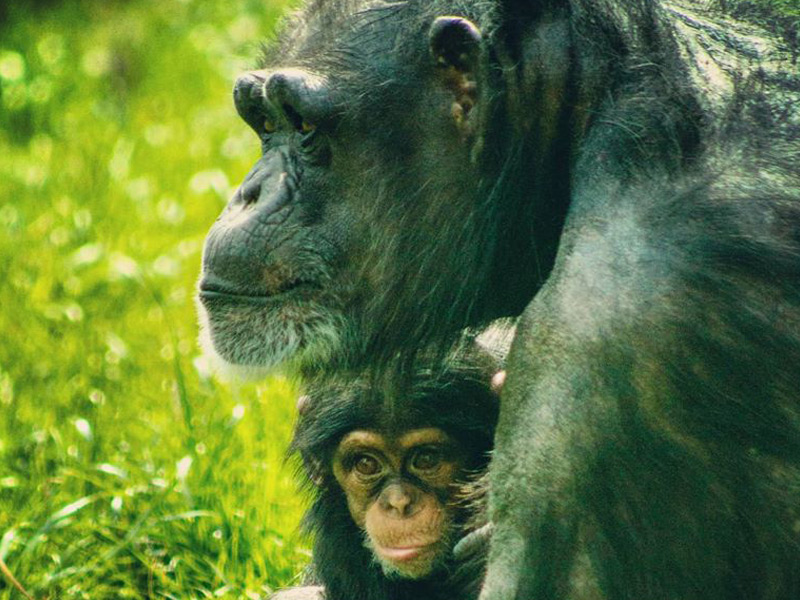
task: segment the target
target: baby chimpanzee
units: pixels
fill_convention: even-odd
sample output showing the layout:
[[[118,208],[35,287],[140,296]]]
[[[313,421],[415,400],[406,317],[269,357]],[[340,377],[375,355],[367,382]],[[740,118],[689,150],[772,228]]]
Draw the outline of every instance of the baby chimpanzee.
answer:
[[[500,368],[500,363],[476,343],[439,361],[423,361],[426,365],[405,373],[362,374],[342,380],[326,377],[313,382],[298,403],[300,415],[291,449],[301,455],[314,495],[313,505],[306,516],[306,526],[314,537],[312,586],[281,591],[275,600],[345,600],[462,599],[476,597],[483,569],[483,556],[453,558],[453,545],[481,520],[481,504],[464,491],[486,470],[498,413],[498,393],[491,380]]]

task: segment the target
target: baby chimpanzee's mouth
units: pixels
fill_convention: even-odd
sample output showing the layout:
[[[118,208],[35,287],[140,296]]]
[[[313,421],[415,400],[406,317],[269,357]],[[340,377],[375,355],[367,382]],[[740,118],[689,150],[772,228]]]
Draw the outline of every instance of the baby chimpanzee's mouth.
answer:
[[[377,552],[385,558],[394,562],[402,562],[412,560],[418,557],[430,549],[434,544],[430,542],[429,544],[397,547],[391,547],[377,546],[376,548]]]

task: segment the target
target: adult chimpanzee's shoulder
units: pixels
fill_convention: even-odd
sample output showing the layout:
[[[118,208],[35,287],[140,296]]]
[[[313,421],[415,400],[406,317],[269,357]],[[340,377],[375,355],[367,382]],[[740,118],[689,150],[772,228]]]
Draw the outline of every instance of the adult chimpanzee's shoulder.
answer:
[[[774,26],[768,29],[764,23],[742,18],[742,11],[727,12],[683,0],[670,0],[662,3],[665,20],[670,29],[684,67],[705,109],[717,112],[725,109],[726,105],[737,100],[737,93],[755,99],[746,86],[755,81],[759,81],[761,102],[781,103],[783,94],[800,89],[800,74],[796,68],[797,54],[796,40],[775,35]],[[782,18],[774,13],[772,19],[782,23]]]

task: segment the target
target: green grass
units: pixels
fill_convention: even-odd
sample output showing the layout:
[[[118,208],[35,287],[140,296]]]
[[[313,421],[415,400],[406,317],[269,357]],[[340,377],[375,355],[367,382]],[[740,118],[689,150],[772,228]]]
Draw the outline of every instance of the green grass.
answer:
[[[31,7],[29,2],[12,2],[0,31],[0,538],[0,556],[35,598],[252,598],[291,580],[307,559],[306,543],[295,534],[303,505],[283,456],[291,429],[296,389],[281,377],[234,391],[217,385],[198,369],[197,330],[193,300],[203,236],[235,185],[258,155],[258,141],[237,118],[229,97],[235,73],[248,68],[284,3],[249,0],[209,0],[106,2],[84,0]],[[0,578],[0,599],[22,597]]]

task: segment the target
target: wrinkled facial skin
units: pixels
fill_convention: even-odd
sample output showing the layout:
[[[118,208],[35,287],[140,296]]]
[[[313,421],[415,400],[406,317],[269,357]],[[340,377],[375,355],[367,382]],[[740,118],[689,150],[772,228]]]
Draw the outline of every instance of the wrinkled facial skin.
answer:
[[[399,346],[420,347],[432,332],[452,333],[470,322],[513,312],[482,307],[473,293],[484,285],[494,255],[489,229],[505,226],[474,209],[483,182],[475,161],[481,145],[477,124],[482,115],[474,75],[478,60],[470,46],[478,44],[479,32],[456,23],[435,54],[425,24],[411,47],[401,52],[389,46],[404,18],[401,3],[387,3],[351,14],[344,34],[330,48],[321,33],[310,34],[302,23],[286,29],[275,60],[268,58],[265,68],[245,74],[234,85],[234,101],[239,114],[260,138],[262,155],[209,232],[205,245],[198,298],[204,348],[227,364],[261,368],[289,362],[304,366],[335,363],[364,364],[376,352],[395,353]],[[469,63],[451,64],[450,54]]]
[[[204,346],[230,363],[248,366],[269,366],[308,351],[307,339],[315,340],[316,355],[325,355],[335,347],[343,329],[341,302],[346,284],[332,281],[337,257],[342,254],[344,224],[333,209],[322,219],[323,204],[309,185],[300,190],[306,175],[326,167],[329,149],[316,127],[324,121],[324,115],[317,115],[313,125],[302,119],[297,123],[289,122],[284,96],[289,88],[308,92],[294,101],[294,106],[308,114],[304,101],[321,110],[325,99],[310,97],[308,91],[314,80],[309,74],[289,70],[276,74],[255,71],[237,80],[234,92],[237,110],[262,140],[263,154],[209,232],[204,249],[203,273],[200,285],[201,318]],[[266,98],[268,83],[272,92],[273,104]]]
[[[333,474],[346,495],[350,513],[354,521],[365,533],[365,543],[387,576],[408,579],[420,579],[430,576],[450,556],[453,540],[449,537],[455,516],[450,504],[456,484],[463,475],[465,456],[462,447],[439,428],[424,428],[404,432],[398,436],[384,436],[373,431],[353,431],[345,436],[336,450],[333,461]]]

